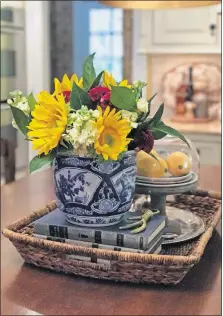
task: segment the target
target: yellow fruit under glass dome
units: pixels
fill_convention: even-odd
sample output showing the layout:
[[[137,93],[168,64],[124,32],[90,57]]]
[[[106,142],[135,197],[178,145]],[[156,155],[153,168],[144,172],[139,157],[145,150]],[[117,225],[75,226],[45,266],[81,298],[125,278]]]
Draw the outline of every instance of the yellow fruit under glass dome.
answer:
[[[160,157],[166,162],[168,170],[166,174],[166,178],[177,177],[182,177],[194,173],[199,177],[199,168],[200,166],[198,153],[195,147],[191,141],[187,139],[189,146],[182,141],[176,137],[170,136],[169,135],[161,139],[155,141],[153,149],[157,154]]]
[[[167,169],[167,165],[164,159],[163,159],[157,155],[155,151],[151,152],[156,158],[156,159],[149,154],[143,151],[139,151],[137,155],[136,161],[137,165],[137,175],[140,176],[155,178],[159,178],[166,175]]]
[[[173,152],[167,156],[165,160],[168,167],[168,169],[169,173],[176,177],[181,176],[187,175],[191,170],[191,162],[189,156],[182,152]]]

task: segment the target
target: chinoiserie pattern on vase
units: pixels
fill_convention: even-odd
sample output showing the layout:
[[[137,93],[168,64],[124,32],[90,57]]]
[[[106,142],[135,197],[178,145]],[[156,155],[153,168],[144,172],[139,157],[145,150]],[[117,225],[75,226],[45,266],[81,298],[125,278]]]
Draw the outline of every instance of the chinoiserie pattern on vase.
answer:
[[[125,153],[122,159],[118,161],[98,162],[91,158],[74,156],[58,155],[54,160],[54,175],[57,203],[61,211],[65,212],[68,219],[72,222],[81,225],[111,225],[120,221],[125,212],[130,209],[135,189],[136,165],[135,159],[136,155],[133,151]]]

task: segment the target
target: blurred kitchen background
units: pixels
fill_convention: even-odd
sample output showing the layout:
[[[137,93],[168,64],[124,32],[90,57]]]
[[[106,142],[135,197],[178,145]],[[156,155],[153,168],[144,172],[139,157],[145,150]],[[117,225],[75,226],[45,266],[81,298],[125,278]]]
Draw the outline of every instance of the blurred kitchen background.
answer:
[[[157,96],[154,100],[154,111],[160,103],[165,102],[165,121],[182,132],[194,142],[200,155],[201,164],[221,165],[221,4],[203,7],[160,10],[126,10],[106,6],[96,1],[1,1],[1,183],[9,182],[28,174],[28,162],[34,155],[27,141],[23,141],[23,136],[11,127],[11,117],[6,101],[9,91],[17,89],[27,92],[37,93],[43,89],[53,91],[53,78],[57,76],[60,80],[65,72],[69,75],[74,73],[81,74],[81,66],[85,57],[91,53],[96,52],[95,65],[97,72],[105,69],[113,73],[116,79],[120,80],[124,77],[130,81],[139,80],[147,82],[147,88],[144,96],[148,98],[158,91]]]

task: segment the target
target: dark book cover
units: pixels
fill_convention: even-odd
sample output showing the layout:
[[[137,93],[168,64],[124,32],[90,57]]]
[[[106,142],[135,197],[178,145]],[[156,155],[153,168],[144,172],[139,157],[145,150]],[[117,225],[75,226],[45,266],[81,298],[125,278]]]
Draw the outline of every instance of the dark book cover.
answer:
[[[34,233],[37,234],[68,239],[75,240],[89,241],[94,243],[110,245],[122,247],[133,248],[145,250],[151,247],[156,236],[162,232],[165,226],[165,216],[159,215],[154,215],[149,222],[146,229],[142,232],[137,234],[132,234],[130,229],[126,230],[120,230],[119,227],[127,224],[127,217],[140,215],[142,214],[135,212],[129,212],[125,214],[121,222],[115,225],[104,227],[82,227],[68,223],[66,220],[65,214],[58,209],[55,210],[47,214],[34,222]]]

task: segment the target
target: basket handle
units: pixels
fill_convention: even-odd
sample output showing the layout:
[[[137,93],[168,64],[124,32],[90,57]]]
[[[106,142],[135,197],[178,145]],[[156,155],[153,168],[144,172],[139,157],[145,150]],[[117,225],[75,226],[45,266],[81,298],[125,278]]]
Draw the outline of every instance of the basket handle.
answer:
[[[111,261],[107,259],[102,259],[93,254],[90,255],[92,256],[87,256],[72,254],[67,254],[66,253],[65,258],[70,263],[72,264],[72,262],[75,263],[75,266],[80,266],[86,268],[90,268],[96,270],[107,271],[111,269]]]

